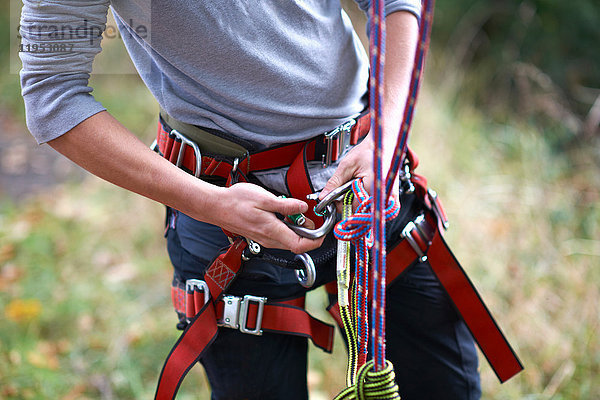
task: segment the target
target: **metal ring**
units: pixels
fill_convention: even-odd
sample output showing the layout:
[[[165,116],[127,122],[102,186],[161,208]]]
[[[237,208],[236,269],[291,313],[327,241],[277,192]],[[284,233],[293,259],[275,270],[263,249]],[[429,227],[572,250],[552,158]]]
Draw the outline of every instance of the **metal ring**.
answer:
[[[336,209],[334,204],[330,203],[326,209],[326,218],[322,226],[317,229],[310,229],[300,226],[295,225],[285,221],[284,222],[290,229],[300,236],[311,239],[317,239],[329,233],[333,228],[335,224],[336,220]]]
[[[307,288],[311,288],[315,282],[316,278],[316,272],[314,263],[311,257],[307,253],[303,253],[295,256],[294,261],[299,260],[304,264],[305,269],[296,269],[296,276],[299,282],[303,287]]]

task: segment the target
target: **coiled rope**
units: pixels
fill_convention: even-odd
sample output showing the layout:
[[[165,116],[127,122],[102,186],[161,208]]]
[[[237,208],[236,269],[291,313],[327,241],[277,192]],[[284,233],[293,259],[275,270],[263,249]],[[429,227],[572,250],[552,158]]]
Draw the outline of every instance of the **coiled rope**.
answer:
[[[433,16],[434,0],[423,0],[418,42],[407,99],[391,166],[384,182],[382,170],[383,136],[382,114],[383,108],[383,70],[385,58],[385,31],[384,0],[372,0],[370,10],[370,55],[371,73],[370,78],[371,130],[374,140],[374,155],[373,159],[374,185],[371,197],[367,194],[361,180],[355,180],[352,186],[352,193],[359,201],[359,206],[352,216],[349,211],[352,197],[345,196],[344,219],[333,228],[337,240],[347,243],[338,247],[338,289],[343,289],[339,298],[340,312],[350,348],[346,387],[335,399],[400,399],[392,365],[385,357],[385,332],[386,276],[385,221],[397,217],[400,207],[389,196],[400,166],[404,161],[425,59],[428,47]],[[350,247],[348,241],[354,243],[356,255],[356,275],[352,302],[347,300],[349,284],[348,277]],[[367,362],[369,335],[368,295],[369,275],[372,275],[371,344],[372,361]],[[367,249],[372,247],[372,270],[369,271],[369,257]],[[355,304],[354,322],[350,304]]]

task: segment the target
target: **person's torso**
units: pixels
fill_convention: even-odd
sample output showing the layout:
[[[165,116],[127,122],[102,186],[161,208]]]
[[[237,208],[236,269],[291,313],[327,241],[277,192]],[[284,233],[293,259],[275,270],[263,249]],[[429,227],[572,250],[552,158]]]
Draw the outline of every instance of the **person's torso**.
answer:
[[[339,0],[274,0],[257,2],[246,0],[204,0],[200,1],[184,0],[112,0],[112,6],[121,29],[123,39],[142,77],[162,107],[174,117],[188,123],[220,130],[266,146],[309,138],[336,126],[365,107],[364,95],[367,89],[368,69],[366,56],[348,18],[341,9]]]

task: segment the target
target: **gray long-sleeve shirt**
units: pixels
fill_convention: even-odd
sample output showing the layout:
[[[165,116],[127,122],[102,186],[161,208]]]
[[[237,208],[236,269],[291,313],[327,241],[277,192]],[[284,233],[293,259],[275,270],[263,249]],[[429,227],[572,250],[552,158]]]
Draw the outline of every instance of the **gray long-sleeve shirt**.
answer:
[[[94,57],[100,50],[100,34],[105,30],[108,7],[112,6],[124,42],[142,78],[163,109],[181,121],[223,131],[264,146],[307,139],[331,128],[364,109],[368,75],[368,60],[346,14],[341,9],[339,0],[80,0],[24,0],[20,30],[24,47],[28,44],[58,51],[22,52],[21,81],[28,127],[38,142],[43,143],[62,135],[87,118],[105,109],[93,97],[88,82]],[[419,15],[420,0],[386,0],[386,14],[403,9]],[[360,7],[366,11],[369,0],[356,0]]]

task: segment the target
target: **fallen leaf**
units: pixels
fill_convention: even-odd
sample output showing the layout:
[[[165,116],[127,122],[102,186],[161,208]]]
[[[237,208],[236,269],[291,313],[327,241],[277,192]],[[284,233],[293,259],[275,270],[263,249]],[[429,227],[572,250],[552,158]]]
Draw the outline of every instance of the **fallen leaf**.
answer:
[[[9,263],[5,265],[0,270],[0,291],[6,291],[18,281],[24,274],[23,269],[18,267],[13,263]]]
[[[5,314],[8,319],[17,322],[26,322],[34,320],[38,318],[42,310],[42,306],[40,301],[36,299],[15,299],[10,302],[5,308]]]
[[[60,367],[60,364],[58,354],[58,346],[54,343],[44,341],[40,341],[35,350],[28,352],[27,357],[27,361],[31,364],[39,368],[43,368],[47,369],[56,370]]]
[[[4,263],[10,260],[14,257],[16,253],[15,251],[15,247],[13,243],[7,243],[1,246],[0,247],[0,264]]]

